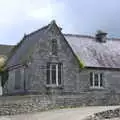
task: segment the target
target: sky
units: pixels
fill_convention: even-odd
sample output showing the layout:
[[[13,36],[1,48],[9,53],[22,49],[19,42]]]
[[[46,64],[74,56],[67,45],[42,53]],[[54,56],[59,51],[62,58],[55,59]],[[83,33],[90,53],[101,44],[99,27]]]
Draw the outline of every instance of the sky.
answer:
[[[62,26],[62,32],[66,33],[79,34],[92,35],[94,36],[97,30],[102,30],[106,32],[107,32],[109,37],[120,37],[120,0],[0,0],[0,16],[1,14],[0,23],[0,44],[9,44],[13,45],[17,43],[23,38],[24,34],[27,34],[33,32],[33,31],[38,29],[45,25],[49,24],[52,20],[56,20],[56,22],[61,28]]]

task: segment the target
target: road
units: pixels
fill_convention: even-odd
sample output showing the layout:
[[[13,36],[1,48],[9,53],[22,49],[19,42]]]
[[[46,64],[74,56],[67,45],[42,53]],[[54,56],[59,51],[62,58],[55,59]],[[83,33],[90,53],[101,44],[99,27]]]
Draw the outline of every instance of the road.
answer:
[[[73,108],[59,109],[59,110],[57,109],[43,112],[33,113],[19,115],[11,116],[2,116],[1,115],[0,120],[81,120],[88,116],[93,114],[99,112],[111,109],[114,109],[120,107],[120,106],[95,106],[93,107],[87,107]]]

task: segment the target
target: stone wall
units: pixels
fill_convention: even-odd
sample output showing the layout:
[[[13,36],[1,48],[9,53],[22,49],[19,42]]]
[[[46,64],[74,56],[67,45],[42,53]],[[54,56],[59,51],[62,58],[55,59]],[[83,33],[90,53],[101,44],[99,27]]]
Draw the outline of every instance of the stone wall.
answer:
[[[85,119],[83,120],[110,120],[111,119],[112,120],[114,118],[119,118],[120,120],[120,108],[118,108],[114,110],[109,110],[97,113],[93,114],[95,115],[89,116]]]
[[[74,107],[86,106],[95,105],[112,105],[119,104],[120,102],[120,94],[112,96],[109,94],[104,95],[104,99],[101,97],[98,98],[96,95],[91,96],[93,95],[89,93],[86,94],[82,93],[78,95],[63,95],[59,96],[51,95],[33,95],[15,96],[4,96],[0,97],[0,115],[11,115],[25,113],[34,112],[43,111],[55,108],[59,108]],[[113,100],[114,98],[114,102]]]
[[[44,94],[50,91],[47,91],[47,82],[46,84],[47,78],[47,63],[62,63],[62,69],[61,82],[61,86],[63,86],[63,89],[59,89],[59,92],[65,91],[70,92],[78,92],[80,87],[79,84],[79,71],[80,69],[79,64],[69,45],[62,35],[61,35],[56,26],[53,26],[51,29],[46,32],[44,37],[41,37],[41,32],[37,32],[33,34],[29,37],[29,42],[28,44],[33,41],[35,41],[35,42],[30,48],[25,56],[29,56],[27,61],[31,63],[26,67],[22,67],[18,69],[21,71],[21,79],[20,83],[21,87],[20,89],[15,89],[15,81],[18,81],[15,76],[17,76],[16,73],[17,69],[15,69],[11,71],[9,71],[9,76],[8,80],[5,84],[3,90],[3,94],[7,94],[18,93],[24,92],[24,90],[30,92],[38,92],[42,94]],[[57,55],[52,55],[52,41],[53,39],[57,40]],[[14,57],[13,55],[14,58],[18,58],[17,56],[17,52]],[[24,46],[24,42],[21,46],[21,47]],[[20,51],[20,47],[19,49],[15,52]],[[51,84],[51,87],[54,87],[54,85],[52,86]],[[19,58],[20,59],[25,59],[23,58]],[[24,40],[27,41],[27,40],[28,39]],[[11,58],[10,62],[12,60]]]

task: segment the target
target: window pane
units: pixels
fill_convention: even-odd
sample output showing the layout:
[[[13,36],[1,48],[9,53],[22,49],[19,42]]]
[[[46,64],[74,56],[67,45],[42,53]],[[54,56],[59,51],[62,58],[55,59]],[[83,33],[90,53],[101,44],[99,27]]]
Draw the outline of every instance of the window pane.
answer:
[[[50,63],[47,63],[47,84],[50,84]]]
[[[56,84],[56,65],[52,65],[52,84]]]
[[[61,67],[62,69],[62,64],[60,62],[58,65],[58,83],[60,86],[61,82],[61,69],[62,71]]]
[[[90,76],[90,86],[93,86],[93,73],[91,71]]]
[[[100,77],[100,86],[103,86],[103,74],[101,72]]]
[[[98,81],[99,77],[98,79],[98,74],[95,74],[94,77],[94,84],[95,86],[99,86],[99,79]]]

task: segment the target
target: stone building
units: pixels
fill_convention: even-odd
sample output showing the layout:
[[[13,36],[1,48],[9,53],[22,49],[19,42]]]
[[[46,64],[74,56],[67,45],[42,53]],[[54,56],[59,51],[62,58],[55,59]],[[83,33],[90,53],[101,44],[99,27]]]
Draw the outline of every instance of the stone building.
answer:
[[[105,93],[118,94],[120,93],[120,39],[107,38],[107,33],[101,32],[103,31],[98,31],[95,36],[91,36],[71,34],[63,34],[61,28],[56,25],[55,21],[53,21],[47,25],[36,31],[24,36],[22,40],[18,44],[14,46],[0,46],[0,54],[2,57],[6,55],[7,59],[3,67],[1,67],[1,79],[2,93],[3,95],[26,94],[52,94],[63,95],[70,94],[68,95],[83,94],[94,93],[99,96],[105,94]]]

